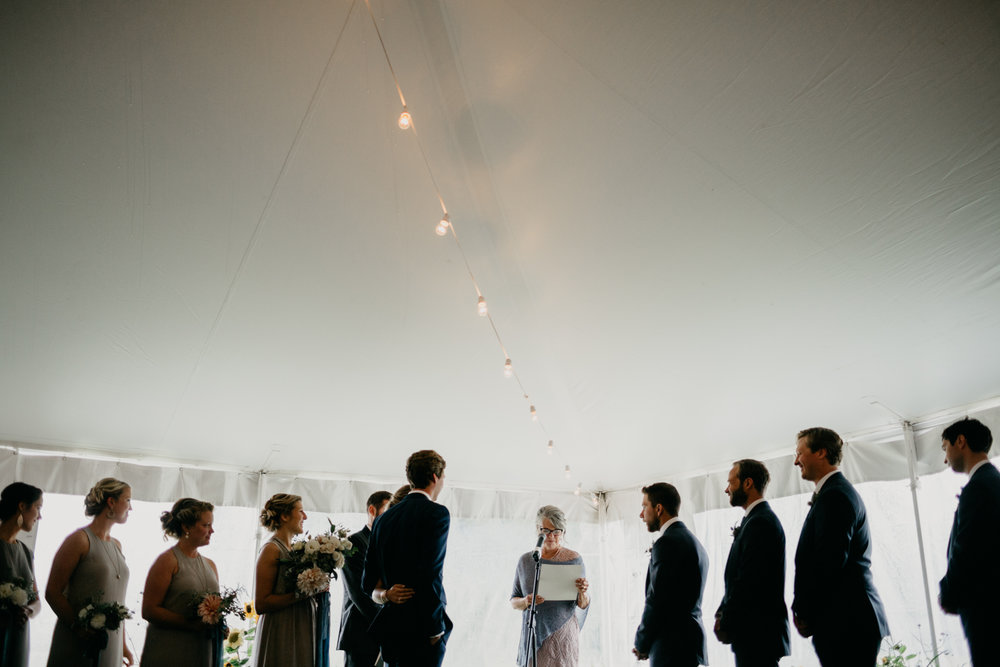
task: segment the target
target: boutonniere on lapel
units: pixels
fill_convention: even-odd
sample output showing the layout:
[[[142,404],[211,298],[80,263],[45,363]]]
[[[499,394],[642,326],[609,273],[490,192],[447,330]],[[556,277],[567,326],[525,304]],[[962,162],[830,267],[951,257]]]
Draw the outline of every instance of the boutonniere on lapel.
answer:
[[[813,492],[813,493],[809,501],[808,500],[808,505],[811,506],[814,504],[818,496],[818,492]]]
[[[739,522],[731,527],[731,533],[733,538],[736,538],[741,530],[741,523],[743,522]]]

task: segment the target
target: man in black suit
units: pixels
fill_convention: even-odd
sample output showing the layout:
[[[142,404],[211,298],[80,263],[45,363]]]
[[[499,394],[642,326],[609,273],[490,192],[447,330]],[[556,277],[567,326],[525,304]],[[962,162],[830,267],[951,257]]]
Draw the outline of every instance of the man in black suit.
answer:
[[[810,637],[823,667],[870,666],[875,664],[882,638],[889,633],[883,605],[874,586],[870,568],[872,547],[865,506],[857,492],[838,469],[842,456],[843,442],[838,434],[829,429],[817,427],[799,431],[794,464],[800,467],[803,478],[816,484],[795,554],[794,597],[792,607],[795,626],[803,637]]]
[[[987,426],[974,419],[964,419],[946,428],[942,435],[942,448],[945,454],[945,462],[956,472],[969,474],[969,481],[960,494],[949,541],[947,574],[940,582],[939,603],[946,613],[959,614],[969,646],[973,666],[997,665],[996,649],[992,645],[1000,620],[1000,581],[993,572],[1000,550],[1000,472],[987,460],[993,436]]]
[[[784,596],[785,572],[785,536],[781,523],[763,496],[770,477],[767,467],[760,461],[745,459],[734,463],[729,475],[726,491],[731,505],[746,510],[741,524],[733,529],[733,541],[724,572],[725,593],[716,615],[715,634],[722,643],[731,645],[737,667],[777,667],[780,658],[790,654],[789,622]]]
[[[639,660],[649,659],[651,667],[694,667],[707,664],[704,629],[701,618],[701,600],[707,576],[708,558],[703,546],[678,518],[680,497],[676,487],[666,483],[655,483],[642,489],[643,497],[641,516],[649,531],[660,533],[650,551],[651,556],[646,579],[646,601],[635,639],[633,653]]]
[[[387,491],[377,491],[370,495],[366,503],[367,519],[366,525],[362,530],[350,535],[349,539],[356,553],[346,558],[342,571],[342,577],[344,592],[341,620],[336,648],[345,653],[345,667],[381,667],[383,663],[379,657],[379,647],[368,633],[368,627],[374,619],[379,607],[362,589],[362,575],[374,520],[387,510],[392,494]]]
[[[444,657],[446,642],[453,626],[445,611],[446,601],[442,573],[451,518],[446,507],[435,502],[444,485],[445,460],[433,450],[423,450],[410,455],[406,465],[407,477],[413,488],[403,500],[385,512],[374,524],[363,577],[363,590],[382,606],[370,628],[380,647],[386,667],[439,667]]]

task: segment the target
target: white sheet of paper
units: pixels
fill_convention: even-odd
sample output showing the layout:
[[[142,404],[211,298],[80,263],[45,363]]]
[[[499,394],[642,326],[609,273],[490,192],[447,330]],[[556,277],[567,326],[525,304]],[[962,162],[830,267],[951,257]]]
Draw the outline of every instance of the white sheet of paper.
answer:
[[[539,579],[538,595],[545,600],[557,601],[568,600],[576,600],[578,592],[575,582],[578,578],[584,577],[582,564],[578,563],[574,564],[542,563]]]

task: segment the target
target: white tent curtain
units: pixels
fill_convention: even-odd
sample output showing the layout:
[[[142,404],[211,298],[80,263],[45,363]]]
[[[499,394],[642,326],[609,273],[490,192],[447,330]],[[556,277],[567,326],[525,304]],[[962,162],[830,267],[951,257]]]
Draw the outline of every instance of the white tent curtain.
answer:
[[[583,554],[595,599],[581,638],[582,666],[631,665],[630,649],[641,608],[650,536],[638,517],[641,495],[638,487],[595,495],[446,487],[440,499],[452,511],[453,521],[445,573],[450,615],[457,621],[445,664],[512,665],[520,626],[520,614],[510,609],[508,602],[516,558],[533,544],[533,518],[538,506],[551,503],[562,507],[569,517],[567,544]],[[86,458],[35,451],[9,442],[0,452],[0,476],[39,485],[46,491],[44,513],[35,538],[36,573],[43,588],[54,552],[66,534],[83,523],[82,496],[99,477],[115,476],[132,484],[134,511],[127,525],[116,528],[132,570],[127,603],[138,611],[145,574],[157,554],[167,547],[160,534],[158,517],[175,499],[189,495],[216,503],[216,534],[204,553],[218,562],[223,584],[252,590],[253,562],[263,534],[255,521],[262,499],[280,491],[302,494],[309,517],[306,530],[323,530],[328,519],[354,530],[364,525],[364,501],[374,489],[394,490],[404,480],[315,479],[306,474],[227,471]],[[874,539],[873,573],[889,615],[894,640],[906,643],[924,659],[944,650],[940,665],[966,665],[969,659],[959,623],[926,603],[913,507],[913,488],[920,508],[927,574],[933,594],[945,567],[945,549],[957,495],[966,478],[943,469],[939,435],[945,424],[967,413],[981,419],[997,434],[1000,423],[1000,407],[991,403],[948,412],[913,424],[917,483],[911,484],[902,430],[849,439],[842,470],[855,482],[867,505]],[[740,518],[740,510],[729,507],[723,491],[728,466],[673,481],[682,493],[682,516],[708,549],[712,565],[703,605],[707,629],[722,594],[721,572],[731,541],[730,529]],[[788,545],[787,600],[791,600],[792,560],[810,489],[801,481],[788,453],[765,459],[773,476],[767,497],[785,526]],[[32,665],[44,665],[54,618],[48,609],[32,623]],[[782,665],[817,665],[809,643],[794,637],[792,654]],[[710,664],[733,665],[730,651],[709,637]],[[145,623],[138,618],[129,623],[129,635],[136,650],[141,649]],[[342,593],[336,583],[333,589],[334,620]],[[932,615],[936,636],[932,638],[928,613]],[[332,665],[340,664],[340,653],[333,652]]]

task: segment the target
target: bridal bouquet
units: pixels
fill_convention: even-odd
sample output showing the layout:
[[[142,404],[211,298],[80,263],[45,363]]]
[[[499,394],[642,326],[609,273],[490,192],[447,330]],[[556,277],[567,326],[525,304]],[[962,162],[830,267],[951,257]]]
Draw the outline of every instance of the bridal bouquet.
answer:
[[[238,616],[242,621],[246,619],[245,605],[238,599],[242,590],[238,589],[224,589],[220,592],[213,591],[197,594],[193,604],[197,618],[204,623],[211,626],[223,625],[227,616]]]
[[[286,575],[294,585],[298,594],[305,598],[328,590],[330,579],[336,577],[336,571],[344,566],[346,556],[353,555],[356,550],[347,538],[348,532],[345,528],[338,528],[328,519],[330,530],[312,538],[307,534],[305,539],[292,543],[291,556],[286,562],[290,562],[291,566]]]

